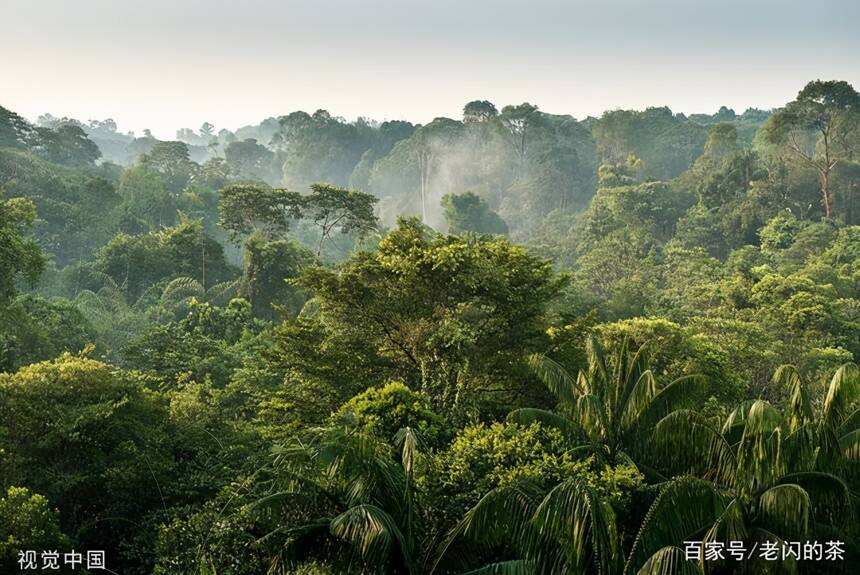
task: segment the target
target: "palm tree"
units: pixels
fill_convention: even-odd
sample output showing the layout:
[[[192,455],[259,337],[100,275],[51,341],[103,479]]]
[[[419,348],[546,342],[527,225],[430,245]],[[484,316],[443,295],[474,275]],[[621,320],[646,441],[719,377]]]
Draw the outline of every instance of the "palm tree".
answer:
[[[634,461],[641,466],[644,446],[641,438],[650,431],[650,427],[663,417],[695,398],[705,382],[703,376],[689,375],[678,378],[664,386],[660,386],[649,366],[647,343],[634,352],[630,350],[630,340],[626,337],[609,358],[603,346],[595,339],[590,339],[587,346],[588,368],[573,378],[560,364],[545,356],[531,356],[530,363],[544,384],[558,399],[558,413],[540,409],[526,408],[513,411],[508,416],[509,421],[526,424],[537,421],[544,425],[558,428],[576,443],[578,451],[593,453],[611,464]]]
[[[278,522],[283,525],[261,538],[261,543],[281,540],[271,570],[284,566],[295,565],[313,557],[324,559],[332,557],[350,573],[419,573],[422,567],[413,488],[415,464],[422,441],[415,431],[409,428],[401,429],[394,440],[401,453],[395,458],[390,446],[364,433],[345,427],[331,427],[313,430],[305,437],[277,450],[271,492],[252,505],[281,515]]]
[[[468,571],[466,575],[528,575],[566,573],[586,574],[593,573],[608,575],[621,572],[623,558],[613,508],[593,490],[575,478],[561,483],[544,495],[534,483],[521,481],[492,490],[469,510],[441,547],[432,572],[461,573],[475,557],[490,554],[512,557]]]
[[[850,530],[856,521],[853,503],[857,496],[838,470],[852,470],[860,451],[860,379],[856,365],[845,365],[835,373],[819,414],[815,413],[805,386],[794,368],[781,367],[773,379],[788,386],[790,398],[785,416],[764,400],[748,401],[733,411],[719,428],[697,411],[675,410],[664,416],[648,434],[615,443],[624,446],[618,453],[645,451],[634,443],[653,448],[656,462],[671,480],[663,481],[627,554],[622,551],[614,511],[590,488],[571,478],[544,495],[532,484],[520,482],[491,491],[465,515],[443,546],[438,564],[455,570],[483,547],[512,557],[469,572],[473,575],[529,575],[559,573],[582,573],[658,575],[706,572],[706,563],[685,561],[685,541],[714,542],[743,541],[747,549],[764,542],[841,540],[854,550]],[[795,570],[793,562],[772,563],[750,560],[733,564],[707,562],[707,573],[722,568],[741,573],[766,573],[776,569]],[[601,443],[604,439],[625,435],[602,433],[610,426],[604,426],[590,444],[602,446],[609,454],[613,442]],[[582,424],[572,417],[557,420],[556,427]],[[549,421],[557,414],[545,413],[533,418]],[[629,375],[608,380],[634,379]],[[620,365],[637,365],[636,359]]]
[[[576,479],[568,479],[545,493],[532,483],[523,481],[491,491],[469,511],[449,536],[438,555],[437,566],[456,570],[456,565],[467,565],[477,546],[492,549],[507,548],[513,559],[491,564],[469,573],[473,575],[495,574],[620,573],[623,567],[623,555],[614,510],[593,488]],[[607,464],[634,463],[641,468],[646,449],[642,438],[647,436],[656,422],[696,396],[705,379],[694,375],[681,377],[661,387],[649,367],[646,345],[633,352],[626,337],[610,358],[597,340],[588,342],[588,368],[573,379],[560,364],[544,356],[533,356],[529,361],[540,378],[559,401],[558,412],[530,408],[515,410],[509,416],[509,421],[527,425],[534,422],[559,429],[570,438],[573,454],[594,455]]]
[[[857,461],[860,432],[860,379],[856,365],[848,364],[835,371],[819,414],[813,410],[806,387],[795,368],[786,366],[777,370],[773,380],[786,384],[791,395],[785,415],[763,400],[747,401],[732,412],[719,429],[697,412],[679,411],[666,416],[654,429],[653,443],[667,471],[684,474],[664,484],[646,516],[627,559],[625,573],[673,573],[675,568],[703,572],[706,565],[683,562],[685,541],[718,542],[745,541],[747,550],[766,541],[775,542],[839,539],[852,547],[850,530],[856,522],[854,503],[857,497],[841,473]],[[753,558],[737,567],[743,573],[765,573],[776,566]],[[783,568],[793,570],[793,562],[788,560]],[[709,570],[719,566],[708,562]]]

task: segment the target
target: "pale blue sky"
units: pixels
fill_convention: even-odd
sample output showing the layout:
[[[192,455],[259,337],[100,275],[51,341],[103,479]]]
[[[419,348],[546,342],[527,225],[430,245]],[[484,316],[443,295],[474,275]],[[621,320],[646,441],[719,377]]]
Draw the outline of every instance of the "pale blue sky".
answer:
[[[336,115],[425,122],[436,116],[458,117],[464,102],[486,98],[500,105],[530,101],[546,111],[584,117],[610,109],[664,105],[686,113],[715,111],[719,106],[771,108],[787,102],[809,79],[846,79],[860,89],[860,3],[856,0],[572,0],[490,1],[297,0],[293,1],[149,0],[0,0],[0,104],[32,118],[44,112],[84,119],[114,117],[122,130],[152,129],[158,137],[172,137],[178,127],[198,127],[204,120],[229,129],[295,110],[325,108]]]

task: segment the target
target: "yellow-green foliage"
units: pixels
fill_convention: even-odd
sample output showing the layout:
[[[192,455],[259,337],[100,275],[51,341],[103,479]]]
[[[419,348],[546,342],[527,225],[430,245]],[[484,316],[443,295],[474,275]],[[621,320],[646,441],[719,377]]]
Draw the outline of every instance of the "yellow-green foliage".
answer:
[[[67,538],[59,529],[59,513],[50,507],[48,500],[42,495],[35,493],[24,487],[9,487],[4,497],[0,498],[0,568],[5,573],[15,572],[18,551],[61,548],[68,543]]]
[[[380,387],[371,388],[352,398],[339,409],[335,418],[351,423],[384,440],[391,440],[400,428],[410,427],[419,432],[428,443],[434,444],[444,432],[442,418],[430,409],[428,399],[424,395],[414,392],[401,382],[394,381]]]

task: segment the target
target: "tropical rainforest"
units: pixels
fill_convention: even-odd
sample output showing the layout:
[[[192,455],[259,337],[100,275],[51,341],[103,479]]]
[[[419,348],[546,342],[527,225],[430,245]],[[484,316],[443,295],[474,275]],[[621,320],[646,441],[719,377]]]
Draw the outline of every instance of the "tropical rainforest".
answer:
[[[546,574],[855,573],[860,557],[860,94],[847,82],[815,80],[779,109],[688,115],[661,108],[613,110],[583,120],[543,112],[536,105],[469,101],[458,119],[438,118],[424,125],[297,111],[232,131],[209,124],[179,130],[172,142],[118,131],[116,121],[41,116],[34,122],[0,106],[0,573],[17,573],[24,550],[104,550],[108,569],[124,575]],[[838,560],[749,556],[689,560],[687,542],[759,544],[838,540],[844,553]]]

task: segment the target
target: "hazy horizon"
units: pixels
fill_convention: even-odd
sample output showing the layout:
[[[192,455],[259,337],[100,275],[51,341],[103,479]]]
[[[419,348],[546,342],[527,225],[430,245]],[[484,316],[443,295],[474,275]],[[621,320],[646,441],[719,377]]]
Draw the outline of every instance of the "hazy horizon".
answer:
[[[43,112],[85,120],[113,117],[122,132],[151,129],[158,138],[171,139],[179,128],[198,128],[205,120],[231,130],[292,111],[324,109],[350,120],[362,115],[379,121],[401,119],[423,124],[439,116],[458,117],[465,102],[485,98],[499,106],[529,101],[548,113],[569,114],[580,119],[613,109],[664,106],[685,114],[712,113],[724,104],[740,113],[750,107],[768,109],[784,105],[811,79],[843,79],[860,86],[860,40],[850,27],[860,19],[860,4],[827,0],[811,5],[797,1],[723,2],[716,6],[666,0],[640,5],[632,0],[558,2],[554,0],[475,2],[463,7],[454,2],[330,1],[325,9],[310,1],[277,2],[251,0],[238,9],[225,2],[190,0],[116,3],[96,0],[81,6],[55,0],[0,0],[3,13],[14,15],[0,24],[0,48],[7,55],[4,84],[0,104],[33,120]]]

